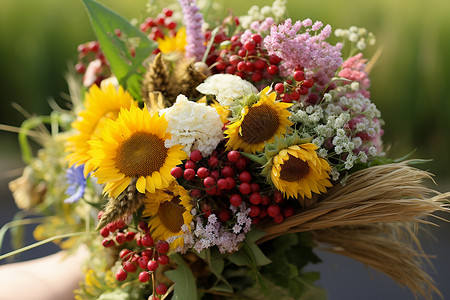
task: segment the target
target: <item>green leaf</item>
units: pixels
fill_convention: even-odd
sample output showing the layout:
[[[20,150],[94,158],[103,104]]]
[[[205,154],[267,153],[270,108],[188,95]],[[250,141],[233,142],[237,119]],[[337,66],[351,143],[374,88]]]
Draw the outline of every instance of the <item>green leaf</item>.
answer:
[[[140,82],[142,78],[143,67],[143,63],[157,46],[157,43],[147,38],[147,36],[121,16],[97,2],[92,0],[82,0],[88,12],[93,29],[101,46],[102,51],[109,62],[113,73],[124,88],[128,90],[135,99],[140,100],[141,96],[140,91]],[[121,37],[118,37],[115,33],[116,28],[121,31]],[[131,48],[134,49],[135,54],[133,57]]]
[[[172,300],[188,300],[197,299],[197,289],[195,279],[188,265],[184,261],[182,257],[178,254],[171,255],[171,260],[177,264],[177,269],[164,272],[165,274],[170,280],[175,281],[174,292]]]
[[[224,269],[225,264],[223,255],[221,255],[217,248],[210,248],[206,250],[208,254],[207,257],[207,261],[209,265],[211,272],[217,277],[218,281],[211,289],[212,290],[225,292],[229,293],[233,293],[233,288],[231,285],[222,274]]]
[[[245,239],[244,244],[239,251],[235,252],[227,258],[231,261],[231,262],[239,266],[251,266],[255,267],[270,264],[271,260],[267,258],[264,254],[256,244],[259,239],[266,234],[262,231],[254,229],[247,234]]]

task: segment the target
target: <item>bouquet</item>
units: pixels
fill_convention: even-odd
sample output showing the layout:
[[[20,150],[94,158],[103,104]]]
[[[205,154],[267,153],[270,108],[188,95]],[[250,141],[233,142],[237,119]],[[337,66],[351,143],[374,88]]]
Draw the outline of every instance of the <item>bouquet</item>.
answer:
[[[77,299],[269,299],[275,296],[283,299],[324,298],[324,291],[314,285],[319,274],[302,270],[306,265],[321,261],[312,251],[319,244],[328,250],[351,257],[386,274],[418,295],[430,298],[433,292],[439,294],[431,278],[422,268],[423,254],[414,229],[435,212],[448,210],[449,193],[441,194],[425,186],[424,181],[431,179],[431,174],[415,167],[419,160],[387,158],[383,141],[383,122],[380,112],[370,98],[370,73],[379,53],[368,59],[363,52],[375,43],[375,36],[363,28],[336,29],[333,34],[342,42],[332,43],[333,28],[319,21],[286,19],[286,0],[276,0],[271,7],[252,7],[246,16],[236,16],[231,12],[223,19],[207,23],[194,0],[179,0],[177,5],[162,8],[151,2],[147,8],[148,17],[130,22],[93,0],[83,0],[98,40],[78,46],[79,60],[67,77],[71,97],[67,108],[56,107],[50,116],[32,117],[25,121],[19,134],[24,160],[27,164],[22,176],[9,184],[19,208],[46,216],[33,233],[38,240],[56,242],[64,249],[75,249],[82,244],[88,247],[90,257],[83,269],[85,280],[75,292]],[[26,137],[35,138],[43,147],[33,157]],[[210,0],[203,11],[216,9]]]

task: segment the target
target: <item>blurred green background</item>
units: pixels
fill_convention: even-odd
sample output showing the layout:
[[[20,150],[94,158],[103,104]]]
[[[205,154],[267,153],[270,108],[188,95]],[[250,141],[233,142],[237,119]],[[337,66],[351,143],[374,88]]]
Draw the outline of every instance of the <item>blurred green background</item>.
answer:
[[[438,175],[438,183],[448,176],[447,167],[450,163],[450,157],[447,153],[450,145],[450,93],[449,89],[450,71],[450,17],[450,1],[440,0],[418,1],[367,0],[363,1],[345,0],[318,0],[314,1],[292,1],[288,2],[289,16],[293,19],[309,18],[331,24],[334,29],[352,26],[365,27],[377,36],[377,45],[366,52],[371,55],[378,47],[383,47],[383,53],[371,75],[372,81],[372,99],[382,112],[385,123],[385,143],[390,146],[389,156],[400,157],[416,149],[413,157],[434,158],[425,167]],[[11,102],[20,103],[27,111],[45,115],[50,109],[46,101],[51,97],[61,102],[61,94],[67,92],[64,76],[68,63],[73,63],[77,57],[76,48],[78,44],[95,39],[81,1],[75,0],[30,0],[24,1],[2,0],[0,16],[1,98],[1,123],[18,126],[24,118],[11,106]],[[145,0],[104,0],[100,1],[127,18],[142,17],[145,10]],[[272,1],[219,1],[227,7],[233,7],[237,14],[245,13],[253,4],[264,6]],[[1,155],[17,154],[18,147],[15,135],[2,133]]]
[[[450,0],[429,0],[425,2],[417,0],[330,0],[298,1],[292,0],[288,3],[289,15],[293,20],[309,18],[330,24],[333,28],[365,27],[377,36],[377,45],[366,52],[370,55],[379,47],[383,47],[383,53],[371,75],[372,85],[371,89],[372,101],[378,106],[386,123],[384,141],[389,147],[388,156],[400,157],[415,150],[413,158],[433,158],[433,161],[422,166],[437,175],[438,189],[442,191],[450,190],[450,173],[446,170],[450,163],[450,157],[447,153],[450,146],[450,65]],[[77,45],[95,39],[86,13],[80,0],[2,0],[0,6],[0,115],[0,123],[19,127],[24,118],[10,103],[19,103],[25,110],[41,115],[50,113],[48,99],[53,98],[59,103],[63,103],[63,94],[68,92],[64,77],[68,64],[74,64],[77,58]],[[322,282],[332,295],[336,295],[344,289],[343,295],[348,299],[362,299],[352,295],[353,289],[361,289],[365,299],[413,299],[410,293],[397,287],[395,283],[384,278],[382,288],[389,288],[383,296],[375,283],[370,292],[371,283],[367,283],[367,275],[355,276],[356,268],[360,273],[368,271],[360,264],[349,260],[341,262],[322,253],[325,262],[322,266]],[[7,187],[7,182],[20,174],[21,163],[16,133],[0,132],[0,226],[10,220],[16,209]],[[437,279],[444,296],[450,294],[447,282],[450,275],[448,254],[450,246],[449,226],[442,221],[440,230],[433,231],[440,242],[424,239],[425,248],[432,254],[438,254],[439,261],[435,263],[440,274]],[[127,18],[144,17],[146,0],[102,0],[101,2]],[[254,4],[261,6],[271,4],[272,1],[255,1],[221,0],[225,7],[233,7],[237,15],[244,13]],[[33,250],[27,258],[32,258],[55,251],[44,248],[38,255]],[[350,286],[343,272],[351,279]]]

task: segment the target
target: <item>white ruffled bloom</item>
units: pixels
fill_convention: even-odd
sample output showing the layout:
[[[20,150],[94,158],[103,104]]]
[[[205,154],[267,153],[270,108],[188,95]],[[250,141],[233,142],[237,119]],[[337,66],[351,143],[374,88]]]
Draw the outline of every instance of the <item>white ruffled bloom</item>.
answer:
[[[190,102],[185,95],[179,95],[176,100],[175,104],[171,107],[160,111],[160,115],[165,114],[165,117],[168,122],[168,130],[172,135],[171,139],[165,141],[165,146],[169,148],[174,145],[184,145],[183,150],[189,154],[193,150],[199,149],[205,157],[210,155],[224,137],[222,130],[223,125],[217,112],[215,109],[202,103]]]
[[[248,95],[252,93],[258,93],[258,90],[249,82],[242,79],[238,76],[229,74],[217,74],[207,78],[205,81],[196,88],[200,93],[207,95],[215,95],[217,101],[223,106],[230,106],[236,98],[237,99],[244,97],[242,96]]]

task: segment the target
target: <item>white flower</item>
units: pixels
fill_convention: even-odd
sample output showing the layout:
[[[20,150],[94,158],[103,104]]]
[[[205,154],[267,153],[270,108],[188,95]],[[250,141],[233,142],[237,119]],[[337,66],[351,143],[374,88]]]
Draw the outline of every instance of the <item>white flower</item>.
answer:
[[[190,101],[183,95],[179,95],[176,100],[175,104],[171,107],[160,111],[160,115],[165,114],[165,117],[168,122],[168,130],[172,135],[171,139],[165,141],[166,148],[175,145],[184,145],[183,150],[189,154],[193,150],[197,149],[201,151],[204,156],[210,155],[224,137],[222,131],[223,125],[217,112],[215,109],[202,103],[197,103]]]
[[[237,99],[244,97],[242,96],[248,95],[252,93],[258,93],[258,90],[249,82],[242,79],[238,76],[229,74],[217,74],[207,78],[205,81],[196,88],[200,93],[207,95],[215,95],[218,102],[223,106],[230,106],[236,98]]]

